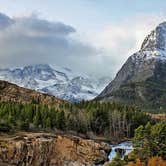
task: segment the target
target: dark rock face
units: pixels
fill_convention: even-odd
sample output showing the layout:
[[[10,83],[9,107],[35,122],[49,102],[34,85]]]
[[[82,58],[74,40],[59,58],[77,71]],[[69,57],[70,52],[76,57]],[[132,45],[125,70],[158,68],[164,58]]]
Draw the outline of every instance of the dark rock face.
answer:
[[[116,151],[115,152],[119,154],[121,158],[123,157],[126,151],[124,150],[126,149],[118,148],[114,150]]]
[[[92,140],[88,140],[77,137],[69,136],[63,136],[51,134],[41,133],[30,133],[26,134],[12,138],[0,138],[0,165],[7,166],[19,165],[34,166],[80,166],[84,165],[88,166],[95,165],[103,163],[108,160],[107,159],[108,154],[105,152],[112,148],[108,144],[104,143],[97,143]]]
[[[155,108],[166,107],[166,49],[166,23],[162,23],[153,31],[147,37],[144,41],[142,45],[141,50],[130,57],[128,59],[117,74],[115,78],[104,90],[97,98],[98,100],[111,101],[115,101],[127,104],[137,105],[146,108]]]

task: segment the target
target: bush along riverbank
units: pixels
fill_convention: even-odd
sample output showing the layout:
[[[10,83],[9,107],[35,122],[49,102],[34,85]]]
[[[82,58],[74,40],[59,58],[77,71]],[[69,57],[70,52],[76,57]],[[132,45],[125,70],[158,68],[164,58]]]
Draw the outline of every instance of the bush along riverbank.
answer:
[[[144,126],[142,125],[138,127],[135,131],[134,137],[133,140],[133,150],[126,156],[122,159],[121,153],[118,151],[113,159],[111,157],[111,162],[110,162],[104,165],[109,166],[166,166],[166,124],[165,120],[155,124],[150,124],[149,122]],[[125,150],[125,146],[124,148],[120,148]]]

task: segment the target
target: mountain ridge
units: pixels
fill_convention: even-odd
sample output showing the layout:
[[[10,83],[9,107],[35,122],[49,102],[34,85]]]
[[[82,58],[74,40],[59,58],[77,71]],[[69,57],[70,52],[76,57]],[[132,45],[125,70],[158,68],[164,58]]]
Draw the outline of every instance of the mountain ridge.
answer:
[[[1,81],[0,79],[0,102],[5,102],[22,103],[26,104],[30,103],[46,105],[55,105],[63,104],[67,103],[67,101],[59,99],[53,96],[46,94],[35,91],[30,89],[24,88],[12,83],[10,83],[6,81]]]
[[[106,78],[97,79],[89,76],[82,73],[74,72],[70,69],[57,67],[53,68],[53,67],[47,64],[37,64],[35,65],[31,65],[20,68],[16,68],[12,69],[9,68],[5,69],[0,69],[0,80],[5,80],[16,84],[22,87],[24,87],[55,96],[62,99],[67,100],[71,102],[80,101],[84,99],[87,100],[93,99],[95,97],[103,90],[105,86],[110,80],[110,78],[104,77]]]

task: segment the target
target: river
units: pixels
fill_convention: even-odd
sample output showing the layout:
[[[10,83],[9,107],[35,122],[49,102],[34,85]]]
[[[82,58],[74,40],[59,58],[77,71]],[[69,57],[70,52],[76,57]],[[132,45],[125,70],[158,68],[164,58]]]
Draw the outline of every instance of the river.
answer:
[[[112,150],[109,155],[108,157],[111,162],[114,157],[115,159],[117,152],[116,154],[116,149],[118,149],[125,150],[123,155],[122,156],[122,160],[123,158],[123,157],[129,154],[133,149],[133,145],[131,141],[125,141],[127,142],[123,142],[119,144],[115,145],[111,145],[112,149]]]

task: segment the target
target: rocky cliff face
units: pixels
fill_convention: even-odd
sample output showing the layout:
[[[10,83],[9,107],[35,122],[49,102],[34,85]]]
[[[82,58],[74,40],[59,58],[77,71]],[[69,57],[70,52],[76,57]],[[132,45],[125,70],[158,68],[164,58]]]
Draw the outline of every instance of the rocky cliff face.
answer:
[[[64,136],[50,134],[38,133],[32,133],[30,134],[26,134],[12,138],[5,138],[1,137],[0,142],[0,165],[5,166],[21,165],[32,166],[80,166],[87,165],[85,166],[96,165],[101,164],[107,161],[108,152],[110,151],[110,145],[103,143],[97,143],[91,140],[82,139],[78,137]]]
[[[162,23],[153,30],[150,35],[147,36],[142,45],[140,51],[139,51],[130,57],[128,59],[117,74],[115,78],[104,90],[96,99],[102,100],[113,101],[123,102],[122,103],[138,105],[145,108],[157,108],[166,107],[166,49],[166,23]]]

